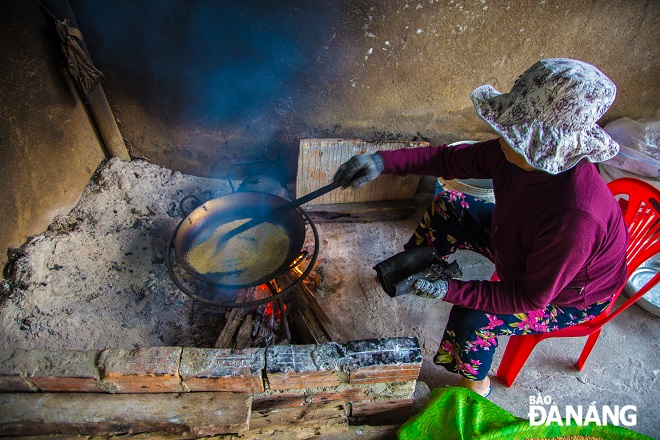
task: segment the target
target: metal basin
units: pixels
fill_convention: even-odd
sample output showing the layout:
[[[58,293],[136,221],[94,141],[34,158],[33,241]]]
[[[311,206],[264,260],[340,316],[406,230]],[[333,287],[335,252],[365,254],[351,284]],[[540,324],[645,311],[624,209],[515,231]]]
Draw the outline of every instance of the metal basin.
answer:
[[[632,296],[640,289],[654,276],[660,271],[660,257],[655,257],[642,264],[631,276],[624,288],[623,294],[628,297]],[[635,303],[645,310],[657,316],[660,316],[660,283],[652,289]]]
[[[438,181],[445,190],[451,190],[461,192],[492,203],[495,203],[495,198],[491,179],[462,179],[446,180],[439,177]],[[466,140],[450,144],[447,146],[454,146],[462,144],[474,144],[480,141]]]

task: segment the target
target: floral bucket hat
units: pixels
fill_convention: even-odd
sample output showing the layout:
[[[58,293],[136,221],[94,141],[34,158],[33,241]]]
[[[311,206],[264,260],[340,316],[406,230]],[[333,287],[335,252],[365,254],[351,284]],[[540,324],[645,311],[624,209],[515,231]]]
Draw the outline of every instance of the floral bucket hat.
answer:
[[[618,153],[619,145],[596,123],[610,107],[616,96],[616,86],[609,78],[594,66],[577,60],[557,58],[539,61],[519,77],[509,93],[501,94],[489,85],[481,86],[472,92],[471,97],[478,115],[503,137],[512,148],[523,156],[531,166],[552,174],[557,174],[570,169],[585,157],[592,162],[600,162],[610,159]]]

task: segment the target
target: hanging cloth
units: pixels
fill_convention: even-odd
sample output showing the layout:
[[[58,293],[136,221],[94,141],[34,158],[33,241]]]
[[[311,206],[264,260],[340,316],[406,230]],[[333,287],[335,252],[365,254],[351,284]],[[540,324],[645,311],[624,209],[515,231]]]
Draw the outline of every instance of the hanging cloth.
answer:
[[[61,40],[61,48],[64,55],[67,60],[67,67],[76,84],[83,95],[86,102],[89,103],[91,94],[96,85],[100,83],[104,78],[102,72],[95,67],[83,47],[83,40],[81,31],[77,28],[69,25],[66,18],[62,21],[56,19],[56,28]]]

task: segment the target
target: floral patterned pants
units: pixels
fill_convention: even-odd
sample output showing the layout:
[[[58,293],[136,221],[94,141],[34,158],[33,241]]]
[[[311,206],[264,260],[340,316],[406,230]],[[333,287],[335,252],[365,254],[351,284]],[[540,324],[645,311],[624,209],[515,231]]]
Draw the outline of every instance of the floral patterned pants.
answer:
[[[487,377],[498,342],[497,335],[520,335],[553,331],[587,321],[605,310],[612,301],[608,300],[582,308],[548,305],[545,309],[513,314],[492,314],[459,306],[452,307],[446,328],[434,362],[452,372],[458,373],[469,379],[481,380]],[[447,258],[458,249],[472,250],[493,261],[493,251],[490,241],[490,227],[494,204],[454,191],[444,191],[436,196],[410,240],[404,247],[408,249],[417,246],[435,246],[439,254]]]

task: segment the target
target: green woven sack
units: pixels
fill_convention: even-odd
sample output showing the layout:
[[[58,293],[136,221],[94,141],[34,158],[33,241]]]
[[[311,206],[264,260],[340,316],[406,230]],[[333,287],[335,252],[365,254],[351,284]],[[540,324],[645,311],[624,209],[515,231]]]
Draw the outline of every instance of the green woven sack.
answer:
[[[579,426],[572,420],[570,426],[560,426],[554,422],[546,426],[531,426],[528,420],[514,416],[487,399],[468,389],[459,387],[447,387],[432,390],[429,402],[423,410],[405,423],[398,431],[398,438],[404,440],[422,440],[426,439],[459,440],[543,439],[573,436],[612,440],[652,440],[651,438],[623,427],[611,425],[601,426],[594,424]]]

